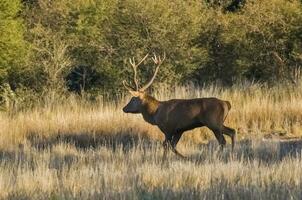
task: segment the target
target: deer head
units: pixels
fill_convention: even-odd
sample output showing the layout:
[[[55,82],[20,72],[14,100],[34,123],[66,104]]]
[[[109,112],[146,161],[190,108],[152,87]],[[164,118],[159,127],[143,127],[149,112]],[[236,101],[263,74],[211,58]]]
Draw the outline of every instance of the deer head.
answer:
[[[152,84],[158,72],[160,66],[163,62],[165,59],[165,52],[163,58],[160,57],[155,54],[152,58],[153,61],[156,66],[155,72],[149,82],[144,85],[144,86],[140,88],[139,86],[139,82],[137,78],[137,69],[140,64],[147,59],[148,55],[147,53],[137,64],[134,58],[129,58],[129,62],[133,69],[134,73],[134,78],[135,88],[130,86],[124,79],[123,83],[124,87],[131,93],[132,97],[128,104],[122,110],[126,113],[141,113],[141,108],[144,102],[145,96],[145,92]]]

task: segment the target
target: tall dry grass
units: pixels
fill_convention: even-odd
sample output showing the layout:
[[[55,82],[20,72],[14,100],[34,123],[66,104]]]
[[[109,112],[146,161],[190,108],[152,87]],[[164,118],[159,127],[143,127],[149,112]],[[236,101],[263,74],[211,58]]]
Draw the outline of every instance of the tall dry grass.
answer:
[[[2,137],[0,139],[0,147],[5,148],[17,146],[26,142],[31,142],[31,138],[38,138],[46,140],[66,135],[80,135],[84,140],[84,135],[97,139],[101,135],[112,135],[117,136],[131,135],[139,137],[147,137],[153,139],[159,140],[163,139],[163,135],[157,128],[147,124],[139,115],[124,114],[121,109],[131,97],[121,97],[117,100],[113,102],[107,102],[101,99],[91,103],[83,99],[71,96],[65,100],[58,99],[58,104],[49,106],[41,103],[37,106],[31,109],[18,112],[12,115],[6,112],[0,113],[0,133]],[[244,137],[260,137],[269,135],[298,136],[302,136],[302,84],[295,86],[284,86],[269,88],[266,86],[246,83],[225,89],[217,86],[199,87],[190,86],[182,87],[176,87],[173,91],[169,88],[162,88],[153,95],[160,100],[166,100],[172,98],[193,98],[214,96],[231,102],[232,108],[225,123],[237,130],[239,138]],[[183,142],[190,141],[196,143],[200,143],[205,141],[213,135],[206,127],[200,129],[196,129],[185,134],[182,140]]]
[[[126,149],[121,146],[114,148],[110,146],[101,146],[85,149],[80,148],[79,146],[67,143],[59,143],[45,149],[38,149],[28,146],[12,151],[0,151],[0,199],[176,199],[289,199],[301,199],[302,173],[301,141],[293,148],[288,148],[291,144],[255,141],[240,141],[233,155],[227,150],[221,154],[217,151],[218,147],[216,143],[210,143],[206,145],[199,145],[187,146],[181,150],[190,155],[188,160],[181,160],[170,153],[165,165],[161,165],[162,150],[160,145],[156,143],[145,146],[142,140],[134,147]]]
[[[212,95],[232,102],[232,109],[225,124],[237,130],[239,139],[234,154],[230,154],[230,147],[221,153],[217,151],[217,142],[211,139],[213,134],[205,128],[195,129],[186,133],[177,148],[189,158],[183,161],[171,154],[165,164],[161,165],[162,148],[161,143],[163,136],[158,129],[144,122],[141,116],[124,114],[120,109],[129,99],[128,95],[115,101],[108,102],[101,99],[93,103],[73,96],[63,99],[58,99],[58,103],[43,105],[42,101],[36,107],[15,112],[1,112],[0,117],[0,199],[176,199],[301,199],[302,161],[302,142],[298,140],[279,141],[275,140],[261,140],[261,138],[279,138],[300,137],[302,133],[302,84],[296,87],[286,86],[270,88],[255,84],[246,83],[226,89],[216,86],[200,87],[186,86],[173,89],[162,88],[154,94],[158,99],[207,97]]]

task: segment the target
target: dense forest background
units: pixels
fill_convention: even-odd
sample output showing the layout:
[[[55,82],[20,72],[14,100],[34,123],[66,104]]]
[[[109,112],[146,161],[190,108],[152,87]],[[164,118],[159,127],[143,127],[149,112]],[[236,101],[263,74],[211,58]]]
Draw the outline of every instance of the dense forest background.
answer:
[[[1,95],[3,101],[11,98],[28,99],[38,98],[44,95],[55,94],[63,95],[71,92],[78,94],[86,93],[94,95],[99,94],[103,95],[120,93],[123,89],[122,84],[123,79],[131,80],[132,74],[131,68],[128,63],[129,57],[141,58],[147,53],[167,54],[167,58],[161,69],[154,88],[162,84],[168,86],[189,83],[199,84],[212,83],[219,83],[224,86],[231,86],[236,83],[247,80],[266,83],[270,85],[282,83],[295,84],[299,76],[302,63],[302,0],[180,0],[158,0],[154,1],[144,0],[0,0],[0,75]],[[154,70],[150,62],[146,62],[139,72],[143,82],[150,77]]]

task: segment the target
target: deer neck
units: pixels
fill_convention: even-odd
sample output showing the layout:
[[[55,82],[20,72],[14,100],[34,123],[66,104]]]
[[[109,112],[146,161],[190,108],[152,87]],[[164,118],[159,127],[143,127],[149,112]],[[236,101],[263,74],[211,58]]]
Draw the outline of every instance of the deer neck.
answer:
[[[156,125],[154,118],[160,104],[160,102],[153,97],[148,95],[146,95],[143,100],[142,112],[141,112],[143,116],[144,120],[153,125]]]

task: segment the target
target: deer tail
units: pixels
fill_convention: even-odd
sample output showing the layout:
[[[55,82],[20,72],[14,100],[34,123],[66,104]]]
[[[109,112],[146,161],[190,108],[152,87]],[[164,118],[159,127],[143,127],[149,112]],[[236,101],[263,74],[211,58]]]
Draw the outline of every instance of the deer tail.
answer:
[[[230,111],[231,107],[231,103],[229,101],[225,101],[226,104],[228,108],[225,112],[225,115],[223,121],[225,121],[229,111]]]
[[[231,108],[231,103],[229,101],[225,101],[228,107],[228,110],[232,109]]]

